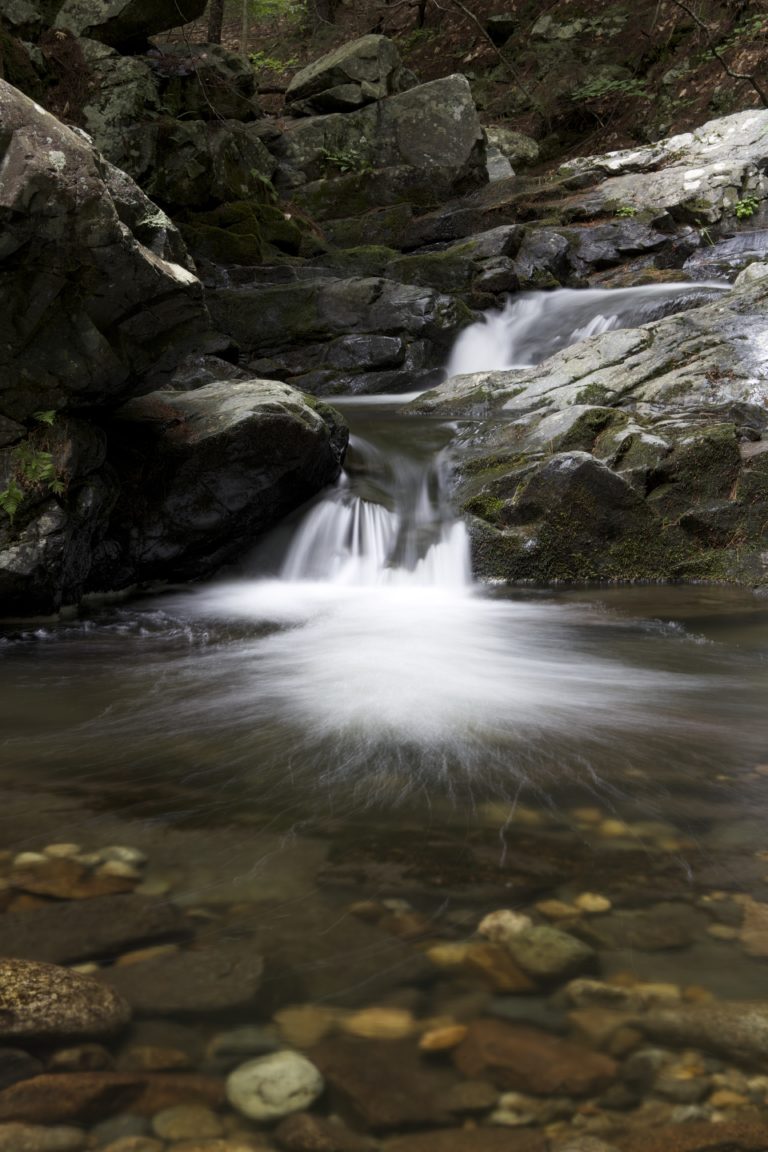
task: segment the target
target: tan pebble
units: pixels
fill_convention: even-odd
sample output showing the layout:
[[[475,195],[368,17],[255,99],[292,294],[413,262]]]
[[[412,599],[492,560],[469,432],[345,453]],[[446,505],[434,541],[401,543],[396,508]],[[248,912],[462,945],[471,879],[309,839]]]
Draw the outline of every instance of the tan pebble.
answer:
[[[606,897],[596,893],[589,892],[585,892],[577,896],[574,902],[579,909],[587,913],[597,914],[606,912],[610,910],[612,906],[611,901]]]
[[[82,846],[71,843],[54,843],[46,846],[43,851],[46,856],[54,858],[63,858],[77,856],[82,850]]]
[[[77,855],[74,859],[85,867],[91,868],[95,868],[102,862],[102,858],[98,852],[85,852]]]
[[[535,905],[536,910],[542,915],[551,920],[562,920],[579,918],[580,913],[580,909],[574,905],[555,899],[541,901]]]
[[[705,987],[697,985],[692,985],[683,989],[682,995],[682,999],[689,1003],[710,1003],[714,1001],[715,997],[712,991]]]
[[[141,895],[154,897],[166,895],[170,890],[172,886],[169,881],[159,878],[150,878],[142,881],[134,890],[137,895]]]
[[[383,905],[376,901],[370,900],[356,901],[348,906],[348,911],[353,915],[361,919],[371,922],[376,922],[384,915],[386,910]]]
[[[768,860],[768,850],[757,850],[754,854],[757,859],[764,861]]]
[[[730,941],[738,938],[739,933],[737,929],[729,925],[717,923],[714,923],[707,926],[706,932],[713,938],[725,941]]]
[[[501,946],[490,942],[470,943],[463,966],[467,970],[479,973],[489,981],[493,989],[498,992],[522,992],[535,990],[536,985],[515,962],[509,953]]]
[[[642,1044],[645,1039],[644,1033],[628,1025],[619,1027],[609,1040],[606,1049],[609,1055],[617,1058],[621,1058],[627,1055]]]
[[[488,914],[480,921],[477,931],[488,939],[494,942],[502,942],[506,939],[516,936],[532,927],[532,921],[530,917],[510,909],[499,909]]]
[[[425,936],[433,930],[434,926],[431,921],[420,913],[412,911],[410,912],[402,912],[386,915],[379,921],[379,925],[382,930],[402,939],[413,939]]]
[[[573,819],[581,823],[588,824],[600,824],[604,819],[604,812],[598,808],[590,807],[579,807],[571,810],[570,814]]]
[[[599,826],[598,830],[601,835],[607,838],[619,838],[631,835],[631,831],[627,823],[616,819],[605,819]]]
[[[98,853],[102,860],[119,862],[135,867],[141,867],[147,863],[148,857],[144,852],[134,847],[123,845],[112,845],[101,849]]]
[[[81,974],[89,975],[95,973],[100,972],[100,966],[94,962],[84,962],[84,963],[68,966],[70,970]]]
[[[297,1005],[284,1008],[275,1013],[273,1019],[279,1030],[281,1039],[288,1045],[298,1048],[312,1047],[330,1033],[338,1020],[339,1014],[336,1009],[317,1005]]]
[[[768,764],[759,764],[754,767],[754,772],[762,776],[768,776]]]
[[[404,1009],[371,1007],[354,1013],[340,1021],[340,1029],[348,1034],[370,1039],[402,1039],[412,1034],[415,1028],[415,1021],[412,1013]]]
[[[433,945],[426,949],[425,954],[436,966],[445,969],[457,969],[463,966],[470,946],[467,942],[447,942]]]
[[[740,1093],[727,1089],[719,1089],[712,1094],[709,1098],[709,1104],[716,1108],[734,1108],[746,1106],[750,1103],[748,1098]]]
[[[115,963],[115,967],[126,967],[157,959],[157,958],[180,952],[178,944],[168,943],[170,944],[158,945],[144,948],[125,953],[118,957]]]
[[[155,1135],[166,1140],[201,1139],[214,1138],[222,1135],[223,1130],[219,1119],[212,1110],[200,1105],[187,1104],[170,1107],[159,1112],[152,1118],[152,1127]]]
[[[15,856],[12,863],[14,869],[21,869],[39,866],[48,863],[49,858],[42,853],[34,852],[22,852]]]
[[[119,1067],[121,1071],[146,1071],[155,1072],[176,1070],[190,1067],[192,1062],[189,1055],[179,1049],[147,1045],[133,1045],[122,1052],[120,1056]]]
[[[423,1033],[419,1041],[419,1048],[425,1051],[442,1051],[451,1049],[460,1044],[467,1034],[468,1030],[467,1026],[459,1024],[432,1029]]]
[[[413,910],[412,905],[406,900],[398,898],[390,898],[382,900],[382,906],[388,911],[395,913],[405,913]]]
[[[99,1152],[164,1152],[167,1144],[152,1137],[144,1136],[125,1136],[118,1139],[105,1146],[99,1146]]]
[[[687,846],[687,842],[683,841],[680,838],[667,837],[657,840],[657,845],[660,851],[673,853],[683,850]]]
[[[141,880],[141,873],[133,866],[118,860],[108,860],[97,868],[97,875],[113,876],[128,879]]]

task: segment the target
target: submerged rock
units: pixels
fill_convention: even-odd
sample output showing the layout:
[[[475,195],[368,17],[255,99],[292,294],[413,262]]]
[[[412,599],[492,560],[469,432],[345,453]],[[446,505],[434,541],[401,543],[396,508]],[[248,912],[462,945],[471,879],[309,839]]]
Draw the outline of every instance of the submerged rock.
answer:
[[[248,1119],[271,1120],[305,1110],[320,1096],[324,1089],[324,1080],[315,1065],[303,1055],[289,1050],[284,1050],[251,1060],[237,1068],[227,1079],[227,1094],[231,1104]]]
[[[108,1035],[117,1031],[129,1021],[130,1009],[126,1001],[116,992],[103,986],[90,977],[48,964],[19,959],[2,959],[0,963],[0,1035],[4,1039],[53,1039]]]

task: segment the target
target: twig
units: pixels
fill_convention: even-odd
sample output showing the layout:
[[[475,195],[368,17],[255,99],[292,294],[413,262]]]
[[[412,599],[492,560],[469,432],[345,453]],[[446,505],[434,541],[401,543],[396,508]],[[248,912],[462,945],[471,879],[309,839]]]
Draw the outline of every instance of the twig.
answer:
[[[740,73],[733,70],[724,58],[714,41],[709,27],[693,9],[683,0],[672,0],[676,7],[683,11],[692,18],[699,28],[703,30],[707,39],[707,45],[712,54],[716,58],[727,75],[731,78],[745,81],[752,87],[759,97],[764,107],[768,107],[768,94],[751,74]]]

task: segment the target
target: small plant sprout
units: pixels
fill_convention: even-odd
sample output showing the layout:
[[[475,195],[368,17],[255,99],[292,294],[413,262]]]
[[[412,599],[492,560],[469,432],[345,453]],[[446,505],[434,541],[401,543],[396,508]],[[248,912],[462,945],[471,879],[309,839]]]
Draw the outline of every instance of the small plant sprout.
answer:
[[[759,202],[757,198],[753,196],[746,196],[735,203],[735,214],[738,220],[751,218],[759,210]]]

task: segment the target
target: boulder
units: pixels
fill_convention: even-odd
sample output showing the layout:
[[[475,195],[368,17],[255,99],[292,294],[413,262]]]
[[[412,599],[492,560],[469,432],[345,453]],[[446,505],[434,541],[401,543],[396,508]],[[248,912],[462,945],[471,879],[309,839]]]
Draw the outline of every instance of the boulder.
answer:
[[[20,959],[1,959],[0,964],[0,1035],[2,1039],[51,1040],[109,1035],[123,1027],[129,1021],[130,1009],[126,1001],[117,993],[90,977],[48,964]]]
[[[68,128],[5,82],[0,81],[0,118],[3,173],[0,202],[2,278],[0,282],[0,367],[5,378],[0,413],[22,423],[38,411],[114,403],[135,390],[137,378],[163,379],[183,353],[205,345],[209,327],[200,284],[187,263],[183,244],[169,219],[105,163],[83,135]],[[138,204],[143,202],[146,216],[141,234],[130,231]]]
[[[226,944],[216,949],[205,949],[170,953],[147,959],[139,964],[112,967],[104,971],[103,980],[138,1013],[145,1016],[157,1016],[206,1013],[241,1008],[252,1003],[260,986],[263,964],[260,956],[251,947],[238,944]]]
[[[768,517],[767,384],[759,350],[767,336],[768,269],[753,266],[730,294],[721,294],[714,302],[637,327],[606,332],[565,348],[534,369],[457,376],[413,405],[418,411],[478,417],[502,412],[506,420],[476,432],[477,456],[466,469],[459,494],[471,519],[476,564],[481,573],[503,579],[716,579],[763,585],[768,577],[768,559],[764,550],[764,525]]]
[[[539,144],[531,137],[505,126],[490,126],[485,129],[488,143],[498,149],[515,170],[538,163],[540,155]]]
[[[209,120],[253,120],[261,114],[255,95],[256,83],[254,71],[243,56],[218,44],[163,44],[162,48],[154,47],[149,50],[145,58],[155,77],[163,106],[173,116]]]
[[[189,392],[156,392],[131,401],[118,412],[111,434],[113,464],[122,480],[122,493],[114,512],[105,545],[95,563],[90,583],[98,587],[113,587],[162,576],[181,579],[206,575],[249,545],[255,536],[337,477],[346,444],[346,430],[334,410],[311,404],[294,389],[270,380],[227,380],[214,382]]]
[[[275,178],[277,189],[321,219],[352,215],[374,207],[406,201],[434,206],[444,199],[487,183],[485,141],[467,79],[461,75],[453,75],[416,87],[358,111],[296,120],[272,146],[279,163]]]
[[[286,92],[286,102],[292,111],[301,113],[348,112],[414,86],[416,82],[412,74],[402,66],[398,50],[392,41],[381,35],[370,34],[336,48],[300,71],[293,77]]]
[[[66,0],[62,0],[55,18],[54,27],[69,30],[77,36],[89,37],[115,47],[130,51],[142,46],[149,37],[199,18],[205,10],[207,0],[105,0]]]
[[[211,289],[209,303],[217,322],[250,355],[254,371],[288,380],[296,387],[316,395],[412,391],[420,385],[425,389],[437,382],[450,345],[461,328],[471,321],[472,313],[459,299],[428,288],[373,276],[338,278],[323,274],[319,267],[308,270],[312,278],[277,281],[277,269],[272,283],[256,283]]]
[[[725,217],[736,220],[736,204],[752,196],[757,204],[768,197],[768,180],[764,171],[768,157],[768,109],[754,109],[707,122],[699,129],[663,139],[649,146],[612,152],[602,156],[581,157],[560,167],[560,175],[577,186],[589,182],[594,184],[583,199],[588,212],[615,209],[634,211],[651,210],[658,214],[665,209],[675,220],[701,224],[714,223]]]

